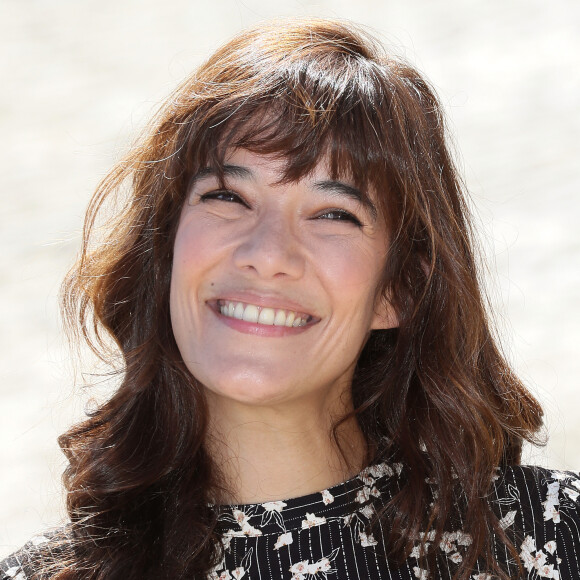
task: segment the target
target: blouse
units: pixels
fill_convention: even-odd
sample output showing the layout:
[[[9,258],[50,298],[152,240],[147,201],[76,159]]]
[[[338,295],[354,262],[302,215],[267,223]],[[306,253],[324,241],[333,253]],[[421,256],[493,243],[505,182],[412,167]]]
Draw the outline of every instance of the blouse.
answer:
[[[369,580],[451,580],[472,541],[470,535],[457,526],[444,532],[440,541],[435,545],[432,531],[413,538],[414,547],[402,567],[389,561],[382,527],[371,532],[368,525],[373,517],[404,485],[404,468],[399,463],[379,463],[366,468],[354,478],[323,491],[301,497],[255,504],[221,506],[218,527],[224,548],[224,559],[209,573],[208,580]],[[580,580],[580,475],[573,473],[527,466],[513,466],[496,472],[488,500],[500,520],[500,524],[519,554],[526,580],[554,579],[559,580]],[[27,566],[28,556],[38,544],[49,540],[42,535],[0,563],[0,580],[25,580],[31,576]],[[512,578],[518,577],[519,567],[495,533],[492,537],[493,554]],[[492,572],[479,561],[470,574],[470,580],[493,580]],[[428,553],[436,552],[436,568],[428,570],[421,556],[421,542]]]

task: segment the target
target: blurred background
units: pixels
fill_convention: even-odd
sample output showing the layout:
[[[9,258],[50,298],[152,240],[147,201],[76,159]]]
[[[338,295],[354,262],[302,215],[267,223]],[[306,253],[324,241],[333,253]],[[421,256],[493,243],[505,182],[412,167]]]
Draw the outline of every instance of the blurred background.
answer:
[[[393,50],[417,65],[437,88],[448,115],[463,170],[477,210],[477,218],[489,271],[486,280],[507,354],[528,386],[545,404],[548,444],[544,449],[526,449],[526,461],[558,468],[580,469],[580,428],[577,418],[580,365],[580,171],[580,4],[575,0],[350,0],[214,0],[0,0],[0,556],[6,555],[36,533],[65,519],[59,479],[65,463],[55,438],[81,415],[91,393],[81,386],[92,377],[73,372],[72,357],[62,335],[57,306],[58,285],[77,252],[84,209],[96,184],[133,140],[158,103],[209,53],[243,28],[272,17],[312,15],[345,18],[367,26]]]

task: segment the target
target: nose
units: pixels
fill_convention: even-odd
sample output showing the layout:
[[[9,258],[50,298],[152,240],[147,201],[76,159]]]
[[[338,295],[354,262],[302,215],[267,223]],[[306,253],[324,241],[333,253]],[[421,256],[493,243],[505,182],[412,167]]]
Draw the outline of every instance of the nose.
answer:
[[[286,277],[298,280],[303,274],[305,265],[304,258],[300,241],[293,231],[292,226],[282,217],[269,216],[264,216],[240,242],[234,253],[234,263],[240,269],[252,271],[263,279]]]

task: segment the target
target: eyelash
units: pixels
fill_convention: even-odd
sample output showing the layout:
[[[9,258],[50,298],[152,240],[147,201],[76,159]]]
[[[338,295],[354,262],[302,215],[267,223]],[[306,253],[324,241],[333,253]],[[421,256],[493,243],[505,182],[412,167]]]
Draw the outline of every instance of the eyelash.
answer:
[[[329,219],[332,221],[348,221],[352,223],[358,227],[362,227],[362,223],[356,216],[349,212],[345,210],[339,209],[330,209],[319,215],[316,219]],[[323,216],[333,215],[338,216],[331,219]]]
[[[199,199],[203,202],[212,200],[216,200],[239,204],[249,209],[250,207],[242,197],[235,193],[229,190],[217,190],[201,195]],[[359,227],[363,226],[362,222],[353,214],[345,210],[336,208],[337,209],[329,209],[312,219],[320,219],[332,221],[345,221],[350,222]],[[332,218],[324,216],[334,216]]]
[[[229,203],[237,203],[249,209],[251,207],[239,195],[231,191],[227,190],[217,190],[204,194],[199,197],[202,202],[213,200],[225,201]]]

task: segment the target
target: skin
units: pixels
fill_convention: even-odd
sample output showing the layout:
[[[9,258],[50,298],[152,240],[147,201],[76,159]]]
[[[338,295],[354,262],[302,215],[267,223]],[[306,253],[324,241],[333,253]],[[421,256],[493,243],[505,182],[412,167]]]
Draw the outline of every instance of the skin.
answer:
[[[175,242],[170,304],[173,330],[180,352],[189,370],[206,388],[210,417],[208,448],[219,464],[230,492],[221,500],[250,503],[303,495],[334,485],[359,470],[366,446],[355,419],[342,426],[338,436],[344,444],[344,458],[330,437],[333,422],[352,408],[350,385],[358,356],[371,330],[396,326],[395,315],[387,304],[374,298],[388,248],[387,232],[371,203],[355,199],[357,193],[348,182],[332,183],[323,160],[310,175],[298,182],[280,184],[281,161],[236,149],[226,159],[225,191],[209,168],[195,179],[181,214]],[[297,327],[275,326],[239,320],[222,314],[219,307],[229,301],[301,314],[305,325]]]

